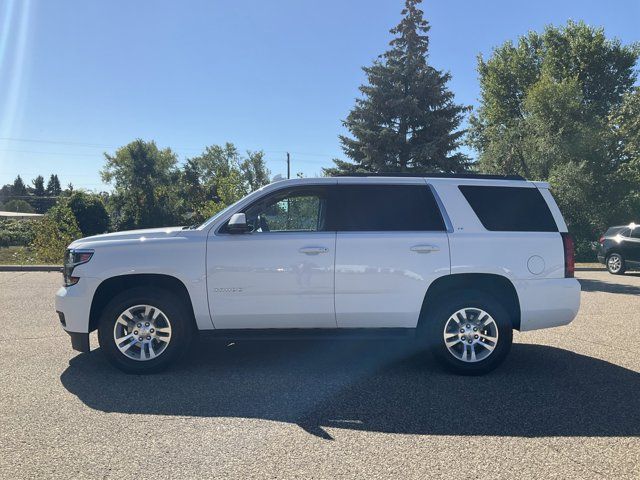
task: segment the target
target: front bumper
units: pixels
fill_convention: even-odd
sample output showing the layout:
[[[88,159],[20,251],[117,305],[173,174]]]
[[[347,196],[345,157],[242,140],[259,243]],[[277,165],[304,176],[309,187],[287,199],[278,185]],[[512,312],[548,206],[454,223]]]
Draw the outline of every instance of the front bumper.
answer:
[[[79,351],[88,351],[89,347],[89,326],[91,303],[97,288],[101,281],[99,279],[87,277],[81,277],[80,281],[75,285],[68,287],[62,287],[57,291],[55,299],[55,308],[58,314],[62,328],[71,336],[72,348]]]
[[[516,281],[515,284],[520,302],[521,314],[520,331],[527,331],[566,325],[570,323],[577,315],[580,305],[581,286],[578,280],[574,278],[562,278],[560,279],[541,279]]]

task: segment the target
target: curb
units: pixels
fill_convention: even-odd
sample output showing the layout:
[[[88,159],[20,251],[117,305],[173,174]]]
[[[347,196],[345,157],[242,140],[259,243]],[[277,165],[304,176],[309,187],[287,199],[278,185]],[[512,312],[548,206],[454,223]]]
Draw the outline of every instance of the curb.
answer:
[[[576,266],[575,271],[605,271],[607,270],[603,267],[601,268],[595,267],[577,267]]]
[[[0,265],[0,272],[59,272],[63,269],[61,266],[53,265]]]

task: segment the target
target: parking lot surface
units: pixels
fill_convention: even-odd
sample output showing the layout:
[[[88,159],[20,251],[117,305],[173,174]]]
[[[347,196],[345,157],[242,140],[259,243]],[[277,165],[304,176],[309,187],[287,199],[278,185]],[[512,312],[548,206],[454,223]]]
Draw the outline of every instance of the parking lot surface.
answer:
[[[93,352],[81,355],[71,350],[69,338],[58,325],[53,296],[61,281],[60,273],[0,273],[0,478],[439,478],[640,478],[640,273],[614,277],[603,271],[577,272],[583,288],[581,312],[572,325],[550,330],[516,334],[513,350],[504,365],[488,376],[465,378],[444,373],[407,341],[227,343],[202,338],[198,351],[176,368],[153,377],[127,376],[109,367],[92,337]]]

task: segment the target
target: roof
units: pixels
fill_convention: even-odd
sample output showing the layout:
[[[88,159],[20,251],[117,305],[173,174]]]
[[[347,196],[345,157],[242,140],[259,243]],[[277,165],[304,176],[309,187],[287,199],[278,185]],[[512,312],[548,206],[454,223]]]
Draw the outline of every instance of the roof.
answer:
[[[32,213],[20,212],[0,211],[0,218],[19,219],[25,219],[42,217],[43,214]]]

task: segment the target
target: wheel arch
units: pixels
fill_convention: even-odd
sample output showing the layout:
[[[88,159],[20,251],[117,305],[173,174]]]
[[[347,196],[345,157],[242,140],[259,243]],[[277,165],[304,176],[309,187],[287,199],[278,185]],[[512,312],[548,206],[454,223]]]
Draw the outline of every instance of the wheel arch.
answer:
[[[514,285],[507,277],[498,274],[478,273],[462,273],[442,276],[431,283],[424,297],[419,319],[418,328],[422,327],[428,320],[429,314],[446,293],[455,290],[477,290],[489,294],[502,304],[507,311],[514,329],[519,330],[521,321],[520,301]]]
[[[186,287],[183,282],[174,276],[163,274],[126,274],[109,278],[100,283],[93,296],[90,310],[89,323],[89,332],[97,330],[101,312],[111,299],[116,295],[124,291],[134,288],[146,287],[166,290],[176,295],[183,301],[189,312],[195,328],[197,328],[195,320],[194,311],[190,296]]]

